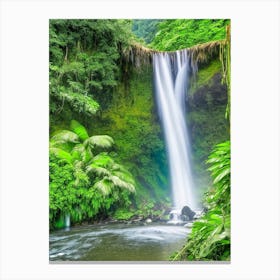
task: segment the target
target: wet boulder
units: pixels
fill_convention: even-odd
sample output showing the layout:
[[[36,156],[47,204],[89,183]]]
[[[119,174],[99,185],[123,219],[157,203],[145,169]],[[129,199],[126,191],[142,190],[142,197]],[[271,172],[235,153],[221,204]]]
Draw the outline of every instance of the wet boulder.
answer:
[[[181,211],[181,219],[186,221],[190,221],[193,220],[194,217],[196,213],[193,211],[192,211],[190,207],[186,205],[186,206],[183,207]]]

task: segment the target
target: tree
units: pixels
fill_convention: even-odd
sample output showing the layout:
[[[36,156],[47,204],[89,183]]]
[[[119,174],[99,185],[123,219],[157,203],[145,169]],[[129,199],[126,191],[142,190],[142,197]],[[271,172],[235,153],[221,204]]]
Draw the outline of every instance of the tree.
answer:
[[[120,76],[119,63],[121,60],[121,55],[132,37],[131,24],[131,20],[64,20],[61,19],[57,20],[50,20],[49,30],[50,72],[50,114],[58,114],[68,106],[74,111],[78,113],[82,112],[88,116],[92,116],[99,109],[99,105],[105,106],[107,100],[111,99],[113,88],[115,87]]]
[[[225,19],[169,19],[163,21],[159,23],[158,27],[158,31],[150,45],[150,47],[160,50],[165,51],[173,51],[194,46],[194,45],[204,43],[211,41],[220,40],[225,39],[226,35],[226,27],[229,23],[229,20]]]
[[[140,19],[138,19],[133,20],[132,30],[134,34],[138,37],[143,39],[147,44],[151,43],[155,35],[158,30],[158,24],[164,20],[154,19],[146,19],[142,20]]]

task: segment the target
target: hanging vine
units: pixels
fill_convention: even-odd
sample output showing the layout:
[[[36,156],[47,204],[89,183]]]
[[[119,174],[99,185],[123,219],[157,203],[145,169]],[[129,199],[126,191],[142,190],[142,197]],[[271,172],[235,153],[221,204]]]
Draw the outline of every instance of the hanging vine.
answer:
[[[226,28],[226,34],[227,34],[226,38],[225,43],[220,45],[220,59],[222,66],[222,83],[227,85],[227,87],[228,101],[226,109],[225,117],[230,121],[230,108],[231,104],[230,100],[231,96],[231,81],[230,77],[231,73],[231,49],[230,45],[231,41],[230,36],[230,26],[229,24]]]

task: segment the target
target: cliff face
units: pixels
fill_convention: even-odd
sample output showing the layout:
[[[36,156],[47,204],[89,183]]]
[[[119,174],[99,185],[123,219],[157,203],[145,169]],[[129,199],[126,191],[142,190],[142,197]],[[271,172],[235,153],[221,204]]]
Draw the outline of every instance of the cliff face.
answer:
[[[67,129],[70,119],[76,119],[86,126],[90,134],[108,134],[114,138],[116,145],[111,155],[126,165],[135,177],[137,184],[137,198],[142,201],[150,201],[166,203],[170,200],[169,178],[164,141],[153,93],[153,76],[151,64],[147,63],[137,67],[128,65],[121,70],[123,76],[109,98],[106,97],[100,113],[90,118],[72,112],[70,108],[65,107],[59,115],[52,117],[51,122],[55,123],[55,129]],[[225,113],[227,101],[227,87],[221,83],[221,64],[218,58],[212,58],[202,65],[198,65],[198,72],[195,78],[192,78],[187,99],[187,111],[186,115],[192,144],[193,160],[193,169],[195,184],[198,189],[198,193],[202,194],[210,183],[210,179],[205,161],[214,145],[229,138]]]
[[[222,71],[220,62],[217,58],[210,61],[205,65],[198,66],[198,71],[197,76],[192,79],[192,81],[187,99],[187,115],[186,115],[193,149],[194,175],[196,184],[201,194],[210,182],[209,173],[206,171],[207,167],[205,161],[215,144],[224,141],[229,138],[229,124],[225,117],[227,102],[227,88],[222,82]]]

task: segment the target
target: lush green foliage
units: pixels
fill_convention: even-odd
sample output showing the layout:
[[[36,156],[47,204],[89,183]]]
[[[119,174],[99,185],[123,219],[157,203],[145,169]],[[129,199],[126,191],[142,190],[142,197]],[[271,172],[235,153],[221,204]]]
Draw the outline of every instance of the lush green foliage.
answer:
[[[154,202],[164,200],[167,196],[167,175],[163,141],[160,136],[160,129],[158,124],[154,119],[152,94],[151,71],[142,73],[135,73],[133,82],[131,74],[133,70],[131,66],[124,63],[122,54],[133,37],[131,30],[131,21],[127,20],[50,20],[50,133],[54,142],[57,131],[68,131],[63,137],[69,137],[69,121],[74,118],[85,124],[91,135],[97,132],[107,134],[114,135],[115,143],[113,150],[110,154],[111,158],[126,165],[133,174],[136,180],[135,184],[137,189],[136,208],[142,206],[146,210],[146,205],[151,198]],[[59,159],[62,155],[64,163],[68,157],[69,169],[73,164],[71,156],[88,159],[92,156],[86,146],[84,131],[76,131],[72,121],[71,130],[81,138],[78,143],[62,143],[51,144],[52,153]],[[82,170],[87,177],[101,175],[102,166],[95,166],[95,170],[85,169],[84,164]],[[106,179],[94,186],[101,192],[106,193],[110,187],[111,181]],[[91,138],[96,142],[105,138],[99,139],[95,136]],[[97,147],[96,153],[100,153],[100,147]],[[125,207],[122,211],[131,211]],[[143,211],[145,215],[152,211]],[[110,165],[105,168],[110,171]]]
[[[168,171],[162,134],[157,117],[152,91],[152,72],[149,66],[135,69],[123,59],[122,54],[133,38],[131,30],[149,42],[157,31],[159,20],[133,20],[134,28],[130,20],[50,20],[50,130],[51,134],[50,155],[50,220],[51,226],[63,224],[63,216],[70,212],[72,222],[103,218],[109,215],[119,219],[132,218],[132,214],[145,217],[161,214],[161,209],[170,203],[170,195],[168,187]],[[206,110],[200,106],[194,106],[189,118],[194,139],[194,156],[200,169],[203,169],[201,163],[209,152],[210,146],[228,138],[216,126],[223,127],[220,116],[223,109],[223,104],[217,104],[218,97],[209,95],[209,88],[204,88],[208,106]],[[197,23],[198,29],[193,33],[195,25],[192,20],[164,20],[153,44],[160,45],[160,37],[165,35],[162,42],[163,49],[182,48],[206,40],[207,22],[202,20]],[[201,88],[212,81],[213,74],[221,71],[215,62],[205,73],[198,74],[198,87],[192,88],[193,95],[200,96]],[[216,21],[211,40],[222,36],[223,24]],[[186,37],[192,38],[186,29],[180,29],[178,25],[181,21],[182,27],[189,21],[190,31],[198,37],[185,41]],[[164,28],[174,23],[173,40]],[[72,120],[69,131],[69,123],[70,119],[76,119],[87,127],[87,131],[78,124]],[[115,162],[124,164],[135,178],[135,183],[130,174]],[[136,186],[136,197],[131,201],[132,189],[131,185]],[[97,133],[114,135],[114,140],[108,136],[91,136]],[[105,153],[112,145],[111,152]]]
[[[121,165],[116,163],[108,153],[103,151],[109,149],[114,143],[113,139],[107,135],[89,136],[84,126],[73,120],[70,126],[71,130],[65,130],[59,131],[50,139],[50,227],[54,228],[57,222],[65,215],[69,213],[73,222],[77,222],[95,217],[98,215],[105,217],[109,211],[113,211],[119,207],[128,207],[131,203],[131,196],[135,191],[135,183],[131,174]]]
[[[207,163],[210,165],[209,170],[213,179],[213,187],[206,195],[206,203],[208,210],[206,214],[198,221],[194,222],[191,234],[188,238],[187,243],[180,252],[176,253],[172,258],[174,260],[230,260],[230,141],[225,142],[217,145],[209,157]]]
[[[151,43],[155,35],[158,30],[157,25],[163,20],[155,19],[143,19],[145,20],[139,19],[135,19],[137,20],[133,20],[132,30],[134,34],[138,37],[143,39],[146,44],[147,42],[147,44]]]
[[[150,45],[150,47],[160,50],[172,51],[185,48],[190,47],[197,44],[205,43],[211,41],[225,39],[226,35],[226,31],[225,27],[229,22],[229,20],[221,19],[199,19],[201,20],[193,19],[169,19],[163,21],[159,23],[158,28],[159,31],[156,33],[155,37]]]
[[[70,106],[72,110],[90,116],[94,114],[98,109],[98,105],[95,101],[104,106],[105,102],[111,97],[112,91],[117,84],[120,69],[118,65],[121,60],[120,55],[127,45],[132,36],[131,29],[131,21],[127,20],[50,20],[50,90],[50,110],[51,114],[58,114],[64,109],[65,103]]]

